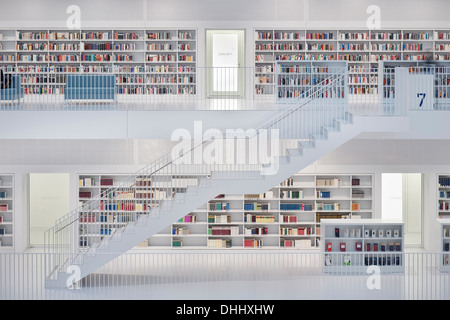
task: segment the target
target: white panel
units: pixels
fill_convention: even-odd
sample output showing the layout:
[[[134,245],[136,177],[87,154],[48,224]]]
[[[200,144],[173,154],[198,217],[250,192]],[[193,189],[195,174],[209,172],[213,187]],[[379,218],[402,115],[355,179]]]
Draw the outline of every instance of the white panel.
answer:
[[[69,174],[30,174],[30,245],[44,245],[44,231],[54,226],[55,221],[69,212],[70,192],[70,178]]]
[[[292,0],[193,0],[189,1],[183,0],[170,0],[160,1],[150,0],[148,3],[148,21],[155,21],[171,20],[210,21],[223,20],[234,21],[238,20],[245,21],[289,20],[303,20],[304,12],[304,1]]]
[[[125,1],[115,0],[102,0],[98,1],[82,0],[75,1],[69,0],[60,0],[56,1],[52,0],[21,0],[17,1],[2,1],[0,13],[0,21],[66,21],[69,15],[66,12],[68,6],[77,5],[81,8],[81,19],[84,20],[127,21],[138,20],[143,20],[143,0],[129,0]]]

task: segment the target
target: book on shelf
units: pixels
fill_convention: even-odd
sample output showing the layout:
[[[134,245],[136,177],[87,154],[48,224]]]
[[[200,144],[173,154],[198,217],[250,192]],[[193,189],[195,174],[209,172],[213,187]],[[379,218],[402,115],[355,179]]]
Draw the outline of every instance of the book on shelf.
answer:
[[[360,203],[352,203],[352,211],[360,211]]]
[[[294,186],[294,179],[292,178],[290,178],[284,181],[279,185],[283,186]]]
[[[364,190],[352,189],[352,197],[355,198],[364,198]]]
[[[272,215],[257,215],[248,214],[244,215],[244,222],[247,223],[264,223],[262,224],[270,223],[274,223],[275,221],[275,217]]]
[[[208,239],[207,244],[208,247],[211,248],[231,248],[232,244],[231,239]]]
[[[244,239],[244,247],[249,247],[258,248],[263,246],[263,240],[261,239]]]
[[[175,247],[182,247],[182,240],[178,239],[173,239],[172,242],[172,246]]]
[[[266,211],[270,210],[270,203],[259,203],[256,202],[252,203],[244,203],[244,210],[247,211]]]
[[[296,203],[280,203],[280,210],[283,211],[311,211],[313,210],[313,206],[312,204]]]
[[[280,215],[280,221],[284,223],[296,223],[297,221],[297,216],[293,215]]]
[[[92,196],[92,192],[88,191],[79,191],[79,198],[91,198]],[[0,197],[1,199],[1,194]]]
[[[79,181],[79,186],[90,187],[90,186],[94,186],[95,184],[95,182],[94,178],[87,177],[85,178],[80,178]]]
[[[231,221],[231,216],[229,215],[208,215],[208,223],[230,223]]]
[[[188,235],[190,234],[189,229],[190,228],[184,227],[173,227],[172,230],[172,235]]]
[[[113,186],[114,184],[114,179],[110,178],[101,178],[100,181],[100,186]]]
[[[211,235],[239,235],[239,226],[213,226],[208,228],[208,234]]]
[[[331,196],[331,192],[329,191],[323,191],[317,190],[316,193],[316,198],[330,198]]]
[[[209,203],[209,210],[212,211],[226,211],[230,210],[230,203],[213,202],[215,203]]]
[[[80,222],[85,223],[92,223],[96,222],[96,219],[95,214],[82,214],[80,217]]]
[[[264,235],[268,234],[268,228],[266,227],[259,227],[255,228],[245,228],[244,233],[246,235]]]
[[[304,191],[302,190],[280,190],[280,198],[283,199],[300,199],[304,198]]]
[[[194,215],[187,215],[183,217],[178,220],[178,222],[183,223],[194,223],[198,220],[196,220],[196,216]]]
[[[6,203],[0,203],[0,211],[8,211],[8,204]]]
[[[316,210],[319,211],[337,211],[341,210],[340,203],[336,202],[338,203],[329,204],[325,203],[316,203]]]
[[[340,187],[341,185],[341,179],[335,178],[331,179],[317,179],[316,182],[316,186],[325,186]]]
[[[285,227],[281,227],[280,230],[280,235],[311,235],[312,233],[312,228],[310,227],[301,227],[293,228]]]
[[[0,199],[4,199],[7,198],[7,192],[5,191],[0,191]]]

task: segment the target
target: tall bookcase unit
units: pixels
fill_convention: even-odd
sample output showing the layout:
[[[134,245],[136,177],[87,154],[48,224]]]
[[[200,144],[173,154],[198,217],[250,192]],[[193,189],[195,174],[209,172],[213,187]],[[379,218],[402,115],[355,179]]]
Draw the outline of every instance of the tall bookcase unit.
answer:
[[[277,100],[280,102],[292,99],[297,99],[303,96],[305,98],[313,94],[311,89],[316,85],[321,84],[326,85],[333,83],[333,87],[328,89],[323,89],[319,94],[320,98],[335,99],[342,99],[347,96],[348,89],[347,88],[348,84],[346,79],[339,83],[335,80],[329,80],[332,75],[337,75],[342,74],[342,70],[347,69],[347,61],[333,63],[325,61],[277,61],[275,64],[276,73],[275,74],[276,82]]]
[[[446,61],[450,60],[450,31],[446,30],[308,30],[254,29],[255,60],[255,75],[254,92],[257,97],[276,95],[275,62],[280,61],[299,61],[303,60],[318,61],[341,60],[348,61],[349,72],[348,89],[349,95],[377,95],[382,94],[379,90],[379,61]]]
[[[190,249],[213,248],[256,249],[319,249],[321,236],[320,223],[322,219],[371,219],[373,215],[373,176],[369,174],[349,175],[313,175],[297,174],[263,194],[229,195],[220,195],[197,210],[192,212],[155,236],[148,240],[149,247],[157,248],[166,247]]]
[[[440,225],[440,231],[441,235],[440,239],[441,243],[441,252],[442,256],[441,260],[440,267],[441,272],[450,272],[450,221],[446,219],[439,219],[438,221]]]
[[[373,215],[373,175],[369,174],[343,175],[297,174],[263,194],[229,195],[219,195],[207,203],[159,232],[140,245],[142,247],[161,249],[219,249],[223,248],[244,249],[319,249],[321,236],[320,224],[323,219],[371,219]],[[94,197],[111,186],[112,179],[113,185],[123,177],[122,175],[91,175],[81,174],[79,178],[79,198],[80,204]],[[101,230],[102,225],[100,219],[95,226],[96,230],[84,230],[82,234],[86,236],[81,243],[102,237]],[[189,175],[180,180],[180,185],[186,185]],[[107,185],[103,185],[102,181],[108,181]],[[127,210],[127,214],[134,213]],[[130,200],[135,197],[130,195]]]
[[[64,94],[65,79],[67,74],[80,72],[88,73],[113,72],[116,76],[118,94],[125,95],[145,94],[150,95],[189,95],[196,94],[197,31],[193,29],[117,30],[80,30],[76,31],[50,30],[0,30],[0,66],[11,72],[15,69],[21,74],[25,95],[52,94],[59,95]]]
[[[15,209],[14,200],[14,175],[10,174],[0,174],[0,250],[5,249],[12,249],[14,246],[14,213]]]
[[[78,177],[78,200],[80,209],[80,229],[78,235],[80,240],[79,245],[80,248],[90,246],[93,242],[97,242],[107,235],[112,234],[115,228],[119,228],[125,226],[129,221],[133,221],[137,215],[150,212],[151,208],[160,205],[157,201],[166,198],[172,198],[174,189],[168,188],[169,182],[178,190],[185,189],[189,186],[198,184],[198,180],[189,175],[178,176],[174,176],[162,174],[158,176],[151,182],[152,188],[149,188],[150,184],[147,177],[143,176],[136,176],[136,182],[131,185],[128,179],[129,175],[123,174],[104,174],[100,175],[90,174],[80,174]],[[89,201],[95,198],[101,203],[94,202],[93,208],[89,208]],[[129,184],[120,184],[125,181]],[[100,210],[97,208],[100,204]]]
[[[438,179],[437,194],[438,198],[437,209],[437,219],[450,219],[450,174],[439,174],[437,178]]]
[[[322,226],[324,237],[322,244],[321,250],[323,261],[323,271],[326,273],[340,273],[365,272],[369,266],[378,266],[382,273],[404,272],[404,228],[403,223],[398,221],[376,220],[335,220],[331,219],[322,221]]]

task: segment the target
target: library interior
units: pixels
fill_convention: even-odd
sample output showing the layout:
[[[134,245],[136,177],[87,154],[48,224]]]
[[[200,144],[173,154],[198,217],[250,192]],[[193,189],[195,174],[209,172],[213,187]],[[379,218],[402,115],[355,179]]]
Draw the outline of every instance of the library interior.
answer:
[[[183,299],[252,300],[343,299],[450,300],[450,164],[450,2],[438,0],[176,0],[80,1],[21,0],[0,2],[0,300],[103,299],[138,299],[161,300]]]

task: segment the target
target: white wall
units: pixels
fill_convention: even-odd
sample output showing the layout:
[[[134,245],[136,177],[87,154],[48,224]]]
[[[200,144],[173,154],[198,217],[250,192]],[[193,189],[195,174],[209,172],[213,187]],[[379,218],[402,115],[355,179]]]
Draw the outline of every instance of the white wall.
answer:
[[[70,196],[70,175],[66,173],[54,173],[48,174],[46,173],[30,174],[29,204],[30,212],[29,217],[30,239],[29,241],[30,245],[44,245],[44,232],[54,226],[56,220],[60,218],[64,215],[69,212]]]
[[[52,27],[56,25],[64,26],[67,17],[66,8],[71,5],[79,5],[82,11],[82,23],[87,27],[99,24],[115,27],[127,24],[131,26],[153,25],[173,23],[193,22],[201,26],[215,21],[222,23],[226,21],[233,22],[236,27],[241,27],[248,22],[257,22],[263,25],[278,26],[287,21],[293,26],[304,27],[337,27],[337,22],[341,26],[356,27],[365,27],[365,22],[368,16],[366,10],[369,5],[378,5],[381,10],[381,18],[386,27],[398,25],[404,26],[408,25],[413,28],[427,26],[432,27],[442,24],[449,25],[448,13],[450,9],[450,2],[445,0],[335,0],[175,0],[104,0],[100,1],[82,0],[75,1],[67,0],[23,0],[9,1],[1,0],[0,20],[8,27],[18,27],[38,25]]]

